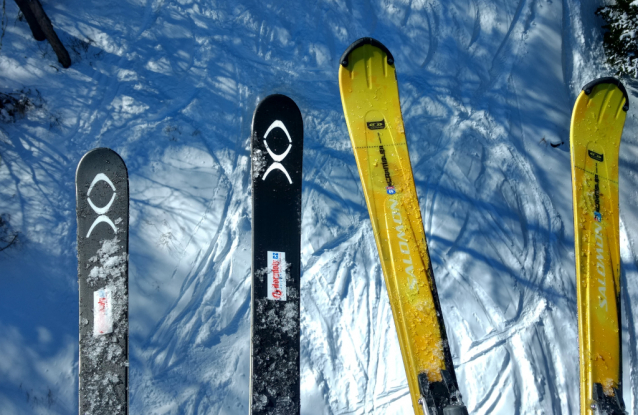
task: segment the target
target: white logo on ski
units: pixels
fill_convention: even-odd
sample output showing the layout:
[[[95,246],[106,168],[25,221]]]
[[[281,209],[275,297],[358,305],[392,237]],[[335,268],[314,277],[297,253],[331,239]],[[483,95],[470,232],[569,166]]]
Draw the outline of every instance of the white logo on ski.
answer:
[[[267,280],[268,285],[267,288],[267,297],[269,300],[286,301],[287,297],[286,282],[286,277],[287,273],[286,268],[287,266],[285,258],[285,252],[273,251],[267,251],[267,261],[268,265]]]
[[[94,291],[94,302],[93,306],[94,316],[94,324],[93,335],[96,336],[112,333],[113,331],[113,304],[112,306],[113,289],[107,286],[107,287]]]
[[[277,169],[281,171],[285,174],[288,179],[290,184],[292,184],[292,181],[288,173],[285,168],[280,162],[283,161],[288,154],[292,147],[292,141],[290,136],[284,124],[280,120],[275,120],[270,126],[267,130],[264,136],[264,144],[268,153],[274,161],[269,167],[262,178],[262,180],[265,180],[269,173],[273,170]],[[274,128],[279,128],[284,131],[288,139],[289,143],[288,147],[284,153],[280,154],[276,154],[272,152],[267,143],[266,139],[268,135]]]
[[[116,188],[108,177],[104,173],[100,173],[95,176],[92,182],[87,193],[87,200],[92,209],[99,215],[95,220],[91,226],[88,232],[86,237],[88,238],[92,232],[95,227],[100,223],[104,222],[110,225],[114,232],[117,233],[117,230],[112,220],[105,215],[107,213],[114,201],[116,196]],[[98,207],[94,204],[90,198],[90,194],[95,185],[100,181],[104,181],[112,188],[113,194],[110,201],[106,205],[102,207]]]

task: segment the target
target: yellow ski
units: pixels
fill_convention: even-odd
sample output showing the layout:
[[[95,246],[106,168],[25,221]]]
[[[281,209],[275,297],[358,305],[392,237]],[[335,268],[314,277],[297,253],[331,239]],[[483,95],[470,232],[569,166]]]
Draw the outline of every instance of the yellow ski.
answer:
[[[468,414],[458,389],[427,247],[404,131],[393,57],[387,48],[372,38],[362,38],[353,43],[342,56],[339,72],[340,91],[346,120],[369,212],[398,335],[415,414],[420,415],[457,415]]]
[[[576,101],[572,115],[570,139],[575,239],[575,255],[577,286],[580,372],[580,406],[582,415],[625,414],[622,396],[621,377],[620,276],[618,175],[618,157],[621,137],[629,104],[626,90],[620,82],[613,78],[601,78],[586,85]]]

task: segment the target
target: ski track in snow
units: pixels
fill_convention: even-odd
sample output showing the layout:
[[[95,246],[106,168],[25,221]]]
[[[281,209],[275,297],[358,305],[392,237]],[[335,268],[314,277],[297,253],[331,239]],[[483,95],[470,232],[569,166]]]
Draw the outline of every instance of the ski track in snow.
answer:
[[[0,352],[0,408],[10,414],[65,414],[77,412],[77,300],[74,171],[83,153],[96,146],[109,146],[126,161],[130,176],[130,397],[132,414],[245,414],[248,410],[249,367],[251,228],[249,135],[256,103],[271,93],[285,93],[295,100],[304,115],[305,144],[304,157],[301,311],[302,414],[407,414],[412,409],[392,315],[342,111],[337,82],[338,58],[350,43],[363,35],[378,38],[393,52],[412,163],[433,266],[461,391],[471,414],[570,414],[578,412],[579,396],[569,140],[570,111],[582,84],[610,73],[602,64],[601,35],[593,1],[499,0],[348,0],[301,2],[293,8],[285,1],[131,0],[118,5],[72,1],[43,3],[74,62],[67,71],[60,68],[48,43],[35,43],[12,1],[6,4],[7,27],[0,52],[2,93],[25,89],[37,107],[12,123],[0,124],[0,214],[8,214],[9,230],[21,232],[18,245],[0,253]],[[638,409],[638,305],[636,238],[638,191],[638,128],[632,103],[623,135],[620,165],[624,383],[624,399],[630,415]],[[627,82],[632,99],[638,95],[635,82]]]

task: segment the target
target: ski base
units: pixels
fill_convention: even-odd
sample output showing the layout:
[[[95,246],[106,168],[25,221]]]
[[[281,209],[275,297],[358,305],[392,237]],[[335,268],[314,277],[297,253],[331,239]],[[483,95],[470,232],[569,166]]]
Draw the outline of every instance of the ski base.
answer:
[[[128,243],[129,199],[128,176],[126,166],[118,154],[107,148],[98,148],[87,152],[78,165],[76,177],[78,273],[79,295],[79,415],[99,415],[128,414]]]
[[[423,415],[422,411],[430,411],[434,415],[442,415],[447,407],[447,413],[458,413],[462,406],[428,250],[405,135],[393,57],[387,48],[373,38],[363,38],[354,42],[340,58],[339,81],[344,113],[368,209],[398,337],[415,415]]]
[[[253,233],[252,266],[251,355],[250,415],[294,415],[300,413],[300,266],[302,166],[303,152],[303,123],[300,111],[294,102],[284,95],[273,95],[266,97],[258,106],[253,116],[251,151],[252,171],[252,229]]]
[[[619,224],[618,160],[622,133],[629,105],[627,92],[621,82],[613,78],[600,78],[586,85],[576,100],[571,120],[570,147],[573,199],[576,279],[578,316],[580,374],[580,406],[582,415],[623,413],[622,391],[620,385],[622,378],[621,322]]]

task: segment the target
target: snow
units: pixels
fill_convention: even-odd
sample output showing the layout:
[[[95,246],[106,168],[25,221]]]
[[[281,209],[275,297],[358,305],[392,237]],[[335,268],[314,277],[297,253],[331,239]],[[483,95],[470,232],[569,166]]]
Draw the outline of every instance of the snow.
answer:
[[[114,255],[121,249],[119,240],[116,236],[114,239],[101,241],[102,247],[97,251],[97,255],[90,258],[88,262],[97,263],[91,269],[87,279],[87,283],[92,286],[111,278],[118,280],[123,278],[126,268],[126,254],[120,255]],[[98,260],[100,265],[97,265]]]
[[[247,414],[248,408],[250,351],[251,173],[249,138],[253,111],[261,99],[276,92],[293,97],[304,117],[301,316],[302,414],[406,414],[412,411],[396,333],[341,106],[337,80],[339,56],[358,37],[371,36],[383,42],[395,56],[404,120],[424,224],[461,392],[471,414],[577,414],[579,387],[569,140],[570,111],[581,87],[592,79],[613,74],[603,63],[601,20],[594,15],[597,1],[420,0],[324,1],[290,3],[285,1],[133,0],[116,3],[71,1],[42,3],[74,62],[70,69],[61,69],[49,44],[34,41],[14,2],[7,2],[0,60],[1,93],[24,91],[36,105],[24,115],[0,124],[0,214],[19,235],[17,244],[0,253],[0,409],[9,414],[68,414],[77,412],[78,310],[74,173],[82,154],[95,147],[108,146],[121,154],[129,169],[131,205],[129,256],[131,414]],[[638,413],[638,264],[635,245],[638,234],[638,150],[635,82],[624,82],[631,96],[620,156],[620,186],[624,377],[624,398],[629,414]]]

